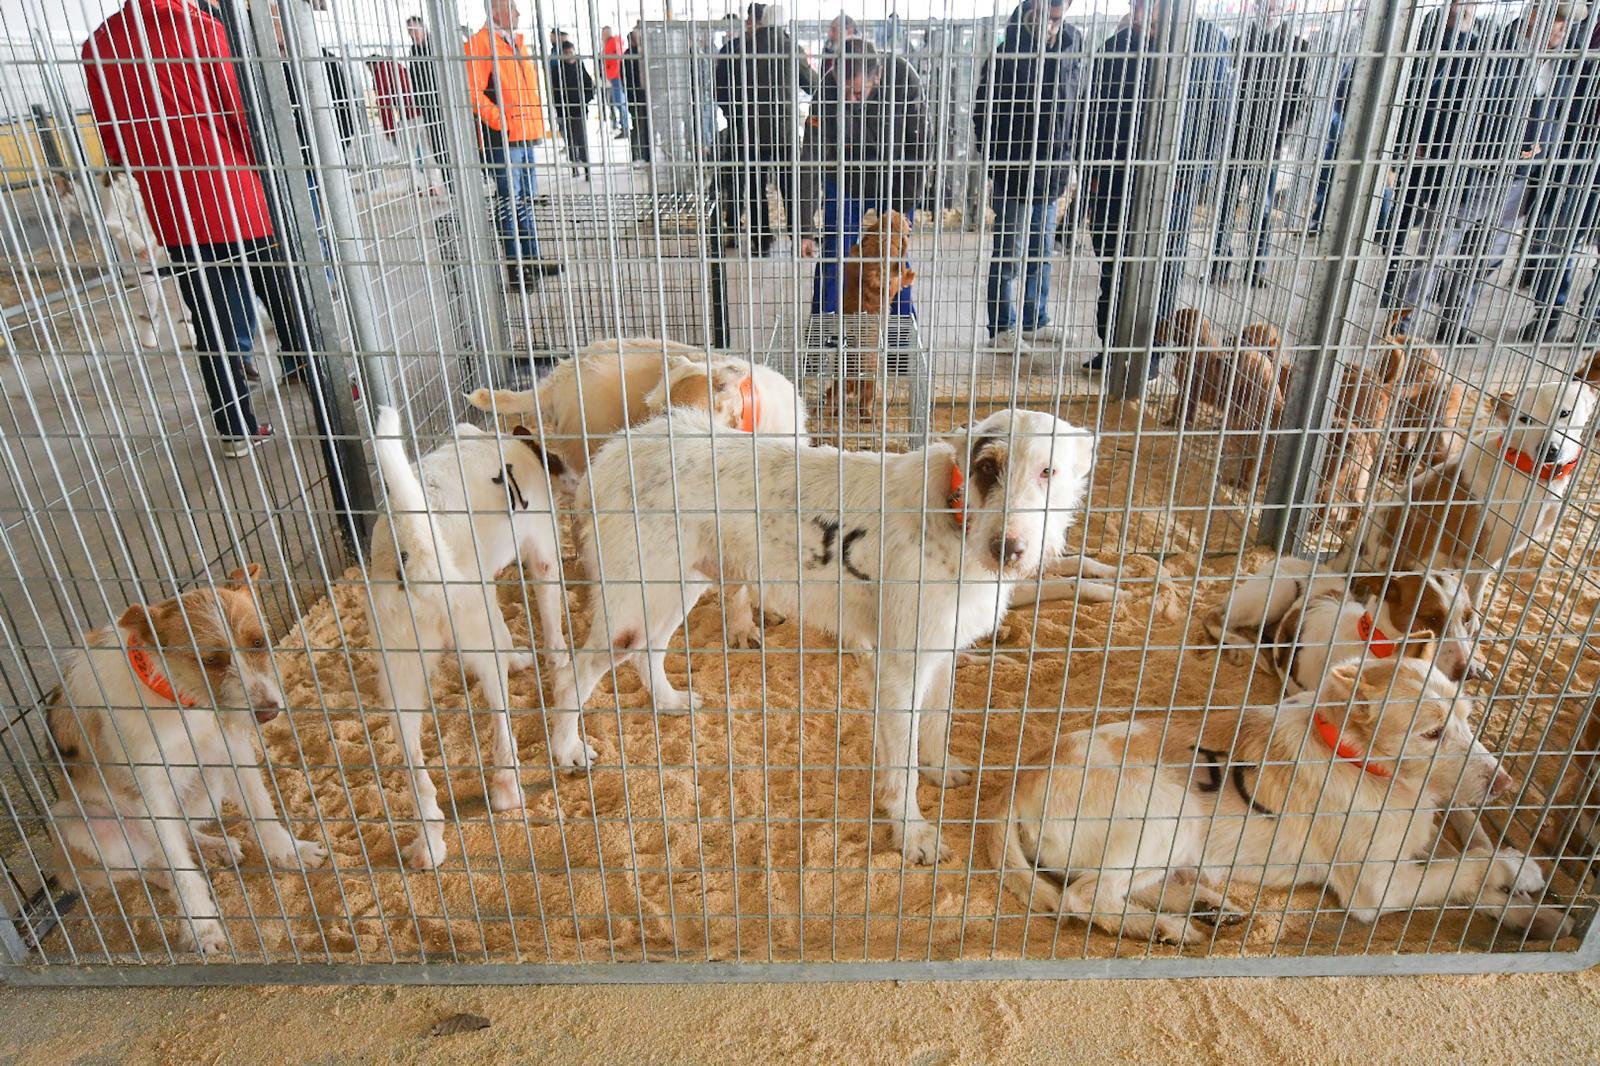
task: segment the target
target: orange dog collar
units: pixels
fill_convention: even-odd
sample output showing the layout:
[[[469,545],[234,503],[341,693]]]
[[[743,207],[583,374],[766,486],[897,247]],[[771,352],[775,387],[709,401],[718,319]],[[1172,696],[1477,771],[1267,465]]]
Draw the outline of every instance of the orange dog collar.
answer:
[[[191,708],[197,706],[197,701],[190,696],[177,694],[168,678],[159,672],[148,653],[142,649],[129,647],[128,652],[129,663],[136,677],[156,696],[186,708]]]
[[[1364,753],[1354,746],[1343,741],[1338,730],[1322,716],[1320,712],[1314,712],[1313,723],[1320,737],[1334,752],[1338,758],[1354,762],[1365,772],[1380,777],[1390,777],[1388,770],[1373,765],[1364,759]]]
[[[1368,645],[1368,649],[1375,658],[1386,659],[1394,655],[1396,648],[1394,641],[1378,629],[1370,612],[1365,612],[1357,622],[1358,637]]]
[[[1576,470],[1579,460],[1575,458],[1565,463],[1551,463],[1539,464],[1535,458],[1517,449],[1504,447],[1504,436],[1496,446],[1503,449],[1504,458],[1521,473],[1541,481],[1561,480],[1569,476]]]
[[[958,528],[965,528],[966,523],[964,477],[958,463],[953,461],[950,477],[949,491],[947,497],[947,507],[955,512],[953,516]]]
[[[752,373],[740,381],[740,392],[743,405],[740,426],[741,430],[748,433],[754,433],[760,418],[760,399]]]

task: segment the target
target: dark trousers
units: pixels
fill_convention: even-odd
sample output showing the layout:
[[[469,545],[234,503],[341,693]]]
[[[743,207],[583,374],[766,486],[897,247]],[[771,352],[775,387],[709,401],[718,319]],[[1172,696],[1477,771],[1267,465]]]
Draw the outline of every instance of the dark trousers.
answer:
[[[642,102],[630,102],[631,122],[628,131],[629,135],[631,159],[636,162],[648,162],[651,158],[651,130],[647,105]]]
[[[590,156],[586,122],[583,113],[562,110],[559,114],[563,135],[566,142],[569,159],[576,173],[581,169],[586,171],[590,163]]]
[[[1100,282],[1096,310],[1096,330],[1103,342],[1110,339],[1112,315],[1124,264],[1117,258],[1128,251],[1128,214],[1137,186],[1127,180],[1126,170],[1120,168],[1096,168],[1085,176],[1096,187],[1088,202],[1086,212],[1093,248],[1100,261]],[[1172,198],[1160,252],[1160,270],[1156,299],[1156,322],[1163,322],[1174,313],[1186,266],[1187,245],[1195,208],[1210,181],[1209,170],[1199,166],[1188,166],[1176,176],[1172,189]]]
[[[798,224],[792,161],[775,155],[758,155],[739,159],[725,163],[724,182],[728,225],[737,232],[744,232],[739,221],[742,214],[753,245],[759,251],[766,251],[778,234],[772,218],[767,192],[769,185],[775,187],[785,207],[788,231],[794,231]]]
[[[268,238],[238,243],[167,247],[181,294],[192,318],[204,386],[216,430],[224,436],[254,435],[259,429],[244,375],[244,356],[253,350],[258,327],[255,300],[259,297],[277,329],[285,372],[304,371],[309,342],[292,281],[281,261],[284,253]]]

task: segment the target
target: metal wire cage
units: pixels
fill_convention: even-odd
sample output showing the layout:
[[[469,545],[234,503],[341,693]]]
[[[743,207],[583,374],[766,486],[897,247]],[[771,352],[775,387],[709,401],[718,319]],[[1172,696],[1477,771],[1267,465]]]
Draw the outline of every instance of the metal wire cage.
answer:
[[[1594,294],[1596,52],[1589,11],[1557,2],[1477,18],[1456,7],[1097,5],[824,21],[832,12],[617,11],[610,48],[596,16],[540,5],[505,34],[452,4],[229,2],[214,8],[134,0],[124,9],[28,10],[0,57],[5,179],[0,609],[0,978],[18,982],[577,980],[1344,973],[1556,969],[1593,965],[1597,640]],[[152,111],[130,84],[222,94],[219,107]],[[213,202],[151,191],[226,173]],[[577,679],[597,682],[571,737]]]

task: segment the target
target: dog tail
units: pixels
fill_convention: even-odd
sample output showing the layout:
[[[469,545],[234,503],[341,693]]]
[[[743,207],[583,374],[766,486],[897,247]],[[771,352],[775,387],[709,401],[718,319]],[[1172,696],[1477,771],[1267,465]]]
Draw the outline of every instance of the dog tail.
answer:
[[[1002,881],[1011,892],[1027,904],[1030,912],[1055,912],[1060,910],[1063,890],[1051,881],[1025,853],[1021,840],[1018,820],[1013,809],[1008,807],[1004,818],[992,826],[990,832],[990,857],[1002,874]]]
[[[422,484],[406,452],[399,413],[394,408],[383,406],[379,410],[375,431],[375,456],[384,480],[390,503],[390,518],[402,557],[401,583],[407,583],[407,574],[441,580],[450,561],[446,541],[435,533]]]
[[[535,390],[518,391],[481,388],[465,395],[466,400],[480,410],[501,415],[520,414],[536,414],[538,409],[537,394]]]

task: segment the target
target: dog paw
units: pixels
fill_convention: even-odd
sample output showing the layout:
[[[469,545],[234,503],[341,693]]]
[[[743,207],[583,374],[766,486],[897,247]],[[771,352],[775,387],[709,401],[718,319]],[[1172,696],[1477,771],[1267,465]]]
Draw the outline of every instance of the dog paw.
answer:
[[[663,714],[680,714],[698,710],[702,703],[700,696],[692,690],[681,690],[666,688],[665,690],[652,694],[654,707],[657,712]]]
[[[295,859],[301,868],[309,869],[321,867],[328,859],[329,853],[326,847],[320,842],[303,840],[294,840]]]
[[[759,648],[763,641],[763,631],[753,618],[730,619],[727,628],[727,642],[730,649]]]
[[[908,863],[920,865],[931,865],[950,860],[953,854],[950,848],[941,841],[936,828],[925,820],[906,823],[900,835],[899,847]]]
[[[1547,884],[1540,863],[1511,848],[1503,848],[1496,851],[1493,859],[1487,887],[1514,896],[1536,897],[1542,894]]]
[[[510,652],[504,657],[507,664],[508,673],[519,673],[532,668],[535,664],[535,656],[532,652]]]
[[[941,788],[952,788],[965,786],[971,782],[973,777],[970,764],[951,758],[945,761],[943,766],[934,765],[920,768],[921,775],[924,779]]]
[[[489,793],[489,804],[492,811],[499,813],[521,809],[525,804],[524,792],[514,772],[507,772],[492,784]]]
[[[425,828],[405,851],[406,864],[417,870],[431,870],[443,863],[447,854],[442,828],[435,829]]]
[[[221,922],[216,919],[206,918],[193,920],[189,938],[194,950],[203,956],[210,957],[220,955],[228,949],[227,938]]]
[[[210,863],[221,865],[235,865],[243,859],[243,848],[238,842],[224,834],[216,836],[196,833],[194,837],[197,848],[203,857]]]
[[[593,765],[598,755],[594,748],[575,733],[570,739],[559,739],[552,744],[552,759],[557,769],[583,769]]]

